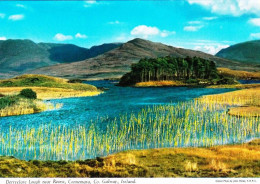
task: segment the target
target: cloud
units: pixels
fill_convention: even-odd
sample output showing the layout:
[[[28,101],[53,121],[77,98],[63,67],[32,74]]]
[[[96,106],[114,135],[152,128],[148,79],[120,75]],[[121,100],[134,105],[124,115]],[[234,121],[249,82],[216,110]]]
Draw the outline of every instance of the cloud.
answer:
[[[6,40],[8,38],[4,37],[0,37],[0,40]]]
[[[226,15],[239,16],[245,14],[255,14],[260,15],[260,1],[258,0],[217,0],[219,1],[213,0],[186,0],[191,4],[197,4],[202,6],[214,13],[222,15]]]
[[[85,39],[87,38],[87,35],[78,33],[75,35],[76,38]]]
[[[158,35],[162,37],[166,37],[170,35],[175,34],[175,31],[170,31],[164,30],[162,31],[156,27],[149,26],[143,25],[138,25],[140,26],[136,26],[131,32],[131,35],[137,37],[141,37],[145,39],[146,39],[151,36],[158,36]]]
[[[249,20],[249,24],[250,23],[256,26],[260,26],[260,18],[253,18]]]
[[[213,20],[214,20],[218,18],[219,17],[214,16],[216,17],[203,17],[203,20],[210,20],[208,21]]]
[[[202,28],[204,26],[201,25],[199,26],[186,26],[184,27],[184,31],[195,32]]]
[[[61,33],[57,33],[54,37],[55,40],[60,41],[71,40],[74,38],[70,35],[64,35]]]
[[[131,35],[135,36],[139,36],[144,38],[148,38],[150,36],[154,36],[159,34],[160,32],[160,30],[156,27],[152,27],[144,25],[140,25],[136,27],[131,31]]]
[[[2,20],[5,16],[5,14],[1,13],[0,14],[0,18],[2,18]]]
[[[98,4],[96,0],[87,0],[86,2],[85,0],[84,7],[91,7],[93,5]]]
[[[160,36],[163,37],[167,37],[171,35],[176,34],[176,32],[174,31],[170,31],[164,30],[160,32]]]
[[[252,39],[260,39],[260,33],[251,33],[250,36]]]
[[[196,46],[195,45],[194,50],[196,50],[208,53],[214,55],[220,51],[222,49],[229,47],[229,45],[224,45],[220,44],[218,45],[212,45]]]
[[[21,4],[16,4],[16,7],[25,8],[26,8],[25,5]]]
[[[18,14],[14,15],[10,15],[8,19],[14,21],[16,21],[24,19],[24,15],[22,14]]]
[[[201,21],[189,21],[188,24],[201,24]]]
[[[115,21],[108,22],[108,24],[119,24],[121,23],[117,20]]]

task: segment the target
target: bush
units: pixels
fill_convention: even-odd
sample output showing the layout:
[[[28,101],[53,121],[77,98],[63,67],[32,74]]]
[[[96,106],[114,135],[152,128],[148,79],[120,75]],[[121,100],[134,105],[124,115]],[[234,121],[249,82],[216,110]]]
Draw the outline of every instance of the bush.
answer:
[[[4,109],[6,107],[10,106],[14,104],[18,101],[18,98],[15,96],[7,96],[0,98],[0,109]]]
[[[217,85],[227,84],[231,85],[232,84],[237,84],[238,82],[234,80],[236,79],[226,77],[225,77],[221,78],[221,79],[217,81]]]
[[[71,79],[67,82],[70,83],[81,83],[84,82],[80,79]]]
[[[36,91],[35,93],[32,89],[24,89],[20,92],[20,96],[31,99],[36,99],[37,97]]]

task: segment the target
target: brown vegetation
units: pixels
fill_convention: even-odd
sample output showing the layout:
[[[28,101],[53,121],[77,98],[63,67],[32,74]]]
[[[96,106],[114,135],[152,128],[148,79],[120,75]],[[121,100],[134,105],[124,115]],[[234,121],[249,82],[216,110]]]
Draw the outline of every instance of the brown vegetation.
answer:
[[[242,145],[235,145],[217,146],[209,148],[167,148],[159,149],[139,150],[127,151],[108,156],[103,158],[99,158],[91,160],[69,162],[65,161],[25,161],[16,159],[12,157],[0,157],[0,177],[260,177],[260,140],[258,139]]]
[[[219,73],[225,76],[237,78],[235,79],[260,79],[260,72],[251,72],[239,70],[234,70],[227,68],[218,68]]]

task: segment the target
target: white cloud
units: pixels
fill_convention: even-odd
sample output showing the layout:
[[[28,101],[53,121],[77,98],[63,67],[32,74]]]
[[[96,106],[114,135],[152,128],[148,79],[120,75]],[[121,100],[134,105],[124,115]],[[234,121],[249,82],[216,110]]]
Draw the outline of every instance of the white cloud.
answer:
[[[141,37],[146,39],[151,36],[156,36],[158,35],[162,37],[167,37],[167,36],[175,34],[175,31],[170,31],[164,30],[162,31],[156,27],[153,27],[144,25],[140,25],[136,27],[131,31],[131,35],[137,37]]]
[[[171,35],[176,34],[176,32],[174,31],[170,31],[164,30],[160,32],[160,36],[163,37],[167,37]]]
[[[6,40],[8,38],[4,37],[0,37],[0,40]]]
[[[8,19],[14,21],[16,21],[24,19],[24,15],[22,14],[18,14],[14,15],[10,15]]]
[[[60,41],[70,40],[74,38],[70,35],[64,35],[61,33],[57,33],[54,37],[55,40]]]
[[[5,14],[1,13],[0,14],[0,18],[2,18],[2,20],[5,16]]]
[[[93,5],[98,4],[96,0],[87,0],[86,2],[85,0],[84,7],[91,7]]]
[[[22,4],[16,4],[16,6],[22,8],[27,8]]]
[[[203,20],[210,20],[208,21],[213,20],[214,20],[218,18],[219,17],[214,16],[216,17],[203,17]]]
[[[115,21],[108,22],[108,24],[119,24],[121,23],[117,20]]]
[[[159,34],[160,32],[160,30],[156,27],[152,27],[144,25],[140,25],[136,27],[131,31],[131,35],[135,36],[139,36],[144,38],[148,38],[150,36],[154,36]]]
[[[86,39],[87,37],[87,35],[78,33],[74,36],[77,38]]]
[[[256,26],[260,26],[260,18],[253,18],[249,20],[249,24],[250,23]]]
[[[255,14],[260,15],[260,1],[258,0],[213,0],[186,0],[191,4],[197,4],[202,6],[208,9],[213,13],[224,15],[228,15],[239,16],[245,14]]]
[[[195,45],[194,50],[196,50],[208,53],[214,55],[220,51],[222,49],[229,47],[229,45],[225,45],[219,44],[217,45],[204,45],[196,46]]]
[[[260,33],[251,33],[250,36],[252,39],[260,39]]]
[[[201,21],[189,21],[188,24],[201,24]]]
[[[202,28],[204,26],[200,25],[202,26],[186,26],[184,27],[184,31],[195,32]]]

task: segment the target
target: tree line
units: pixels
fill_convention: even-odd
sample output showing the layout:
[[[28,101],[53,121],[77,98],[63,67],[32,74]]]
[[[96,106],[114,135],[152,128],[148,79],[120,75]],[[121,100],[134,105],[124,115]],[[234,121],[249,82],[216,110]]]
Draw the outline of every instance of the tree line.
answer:
[[[204,79],[211,80],[220,78],[215,63],[212,61],[197,57],[175,58],[177,57],[166,56],[168,57],[152,58],[148,59],[148,58],[141,59],[138,63],[131,65],[131,71],[123,76],[120,81],[119,85],[131,85],[140,82],[154,81],[167,80],[177,80],[188,81],[194,79]]]

